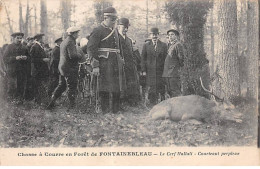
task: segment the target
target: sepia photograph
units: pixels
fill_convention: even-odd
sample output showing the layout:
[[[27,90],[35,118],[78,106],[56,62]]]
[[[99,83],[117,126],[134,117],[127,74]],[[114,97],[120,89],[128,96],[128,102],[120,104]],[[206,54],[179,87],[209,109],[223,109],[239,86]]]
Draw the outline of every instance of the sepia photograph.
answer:
[[[45,165],[49,164],[58,165],[175,165],[205,165],[208,159],[209,164],[230,165],[244,164],[251,165],[260,165],[259,136],[259,65],[259,0],[0,0],[0,165]],[[139,162],[133,159],[145,160]]]

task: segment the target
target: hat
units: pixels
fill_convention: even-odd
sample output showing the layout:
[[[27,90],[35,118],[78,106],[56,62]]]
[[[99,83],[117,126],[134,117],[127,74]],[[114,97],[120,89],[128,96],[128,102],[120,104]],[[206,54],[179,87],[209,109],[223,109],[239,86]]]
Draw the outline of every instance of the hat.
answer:
[[[116,12],[115,8],[111,7],[107,7],[107,8],[103,10],[104,16],[117,16],[117,12]]]
[[[36,34],[33,38],[33,39],[37,39],[45,35],[43,34]]]
[[[129,27],[130,26],[129,21],[129,19],[125,18],[120,18],[118,21],[118,25],[124,25],[125,27]]]
[[[73,26],[73,27],[68,28],[66,32],[69,33],[77,32],[81,30],[77,27]]]
[[[159,29],[155,27],[153,28],[151,28],[149,33],[159,34]]]
[[[28,41],[33,40],[33,37],[31,36],[29,36],[25,39]]]
[[[168,32],[172,32],[177,36],[179,36],[179,32],[177,30],[171,29],[167,31],[167,35],[170,33]]]
[[[24,35],[24,33],[18,32],[11,34],[12,37],[21,36],[23,37]]]
[[[57,39],[53,42],[58,43],[60,41],[62,41],[62,37],[61,37]]]

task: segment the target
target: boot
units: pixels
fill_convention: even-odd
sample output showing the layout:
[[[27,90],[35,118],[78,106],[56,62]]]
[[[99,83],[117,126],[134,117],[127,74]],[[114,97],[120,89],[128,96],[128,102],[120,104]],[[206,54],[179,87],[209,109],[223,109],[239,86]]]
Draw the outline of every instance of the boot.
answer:
[[[56,99],[54,96],[54,94],[51,98],[51,100],[47,107],[45,108],[48,110],[50,110],[54,108]]]

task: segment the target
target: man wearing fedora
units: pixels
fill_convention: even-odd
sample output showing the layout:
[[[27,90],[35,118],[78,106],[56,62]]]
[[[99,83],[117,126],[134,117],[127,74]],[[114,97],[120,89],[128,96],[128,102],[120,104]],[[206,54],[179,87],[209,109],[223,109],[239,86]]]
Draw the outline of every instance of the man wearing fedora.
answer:
[[[51,109],[55,106],[55,101],[61,96],[64,91],[68,88],[68,92],[67,93],[69,101],[69,105],[68,110],[74,109],[76,105],[77,88],[78,80],[78,70],[79,64],[78,66],[79,60],[84,56],[80,55],[77,51],[76,44],[76,39],[78,38],[80,29],[77,27],[71,27],[67,29],[67,31],[68,35],[65,40],[61,42],[60,47],[60,59],[58,67],[60,73],[59,82],[59,83],[54,92],[51,98],[51,100],[48,106],[47,105],[47,109]]]
[[[34,86],[33,84],[35,102],[39,104],[46,103],[47,96],[47,87],[48,83],[49,71],[48,64],[50,59],[46,55],[43,44],[43,38],[44,34],[37,34],[33,37],[34,39],[34,43],[31,48],[30,51],[31,60],[32,66],[31,73],[32,71],[32,76],[34,80]],[[46,94],[44,97],[45,92]]]
[[[27,49],[26,46],[22,45],[22,41],[24,34],[20,32],[16,32],[18,33],[14,33],[11,35],[13,39],[13,43],[9,45],[8,46],[4,53],[3,58],[7,70],[8,88],[8,95],[10,100],[13,101],[14,99],[18,99],[18,103],[20,103],[23,101],[25,93],[27,80],[27,67],[30,63],[28,62],[29,58],[29,54]]]
[[[50,59],[50,78],[48,90],[48,94],[51,98],[53,92],[58,85],[59,79],[59,73],[60,75],[58,68],[59,63],[60,59],[60,45],[62,41],[62,37],[60,37],[55,40],[55,47],[52,49]]]
[[[126,85],[127,87],[125,93],[125,98],[128,103],[133,106],[137,104],[139,100],[140,96],[139,89],[139,82],[137,69],[136,65],[137,65],[136,61],[134,57],[132,40],[126,34],[130,25],[128,19],[126,18],[120,18],[118,22],[118,27],[119,37],[121,52],[125,62],[124,68],[126,79]]]
[[[168,52],[167,56],[165,60],[163,75],[163,76],[165,79],[167,87],[167,92],[170,96],[171,97],[175,97],[181,95],[181,83],[180,74],[181,68],[184,64],[184,56],[183,47],[179,40],[179,33],[177,30],[171,29],[167,31],[167,32],[169,43]]]
[[[159,99],[164,101],[165,87],[162,77],[165,59],[167,55],[167,44],[163,42],[161,42],[158,38],[159,33],[159,29],[157,28],[151,28],[150,31],[150,40],[145,43],[142,50],[142,60],[141,64],[142,70],[143,75],[146,75],[146,93],[148,94],[148,98],[150,102],[152,105],[156,104]],[[161,98],[158,97],[161,96]]]
[[[99,79],[99,92],[101,103],[101,108],[103,113],[111,111],[115,113],[119,111],[120,101],[120,93],[124,91],[126,87],[125,81],[125,77],[123,67],[124,61],[120,53],[120,48],[118,31],[114,28],[116,23],[117,15],[115,8],[109,7],[103,10],[104,16],[104,20],[101,25],[94,29],[90,36],[89,41],[87,47],[88,56],[92,59],[93,73],[99,75],[98,81]]]

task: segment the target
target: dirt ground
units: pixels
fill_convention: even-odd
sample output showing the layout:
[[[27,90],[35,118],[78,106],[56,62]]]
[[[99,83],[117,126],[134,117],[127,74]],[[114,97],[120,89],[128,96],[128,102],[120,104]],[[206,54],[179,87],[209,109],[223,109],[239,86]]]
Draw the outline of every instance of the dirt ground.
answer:
[[[27,102],[22,105],[18,106],[2,101],[0,111],[0,147],[93,147],[125,146],[144,147],[152,146],[154,147],[165,146],[249,146],[256,145],[257,117],[252,115],[254,107],[247,105],[241,105],[237,107],[243,114],[243,123],[238,123],[213,119],[209,122],[205,123],[195,120],[191,120],[175,122],[168,119],[152,121],[148,116],[149,110],[141,104],[136,107],[125,106],[125,111],[117,114],[107,113],[108,114],[95,113],[93,105],[89,105],[89,100],[82,100],[78,101],[78,108],[74,111],[66,111],[67,102],[61,99],[55,109],[51,111],[45,110],[41,107],[37,106],[32,102]]]

